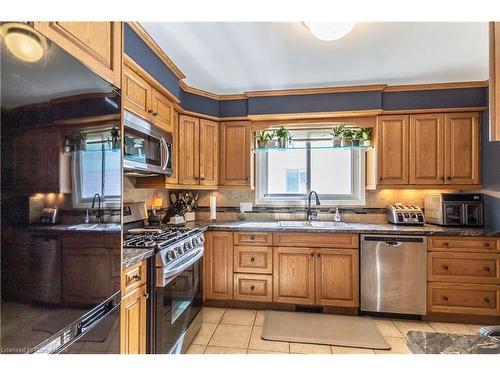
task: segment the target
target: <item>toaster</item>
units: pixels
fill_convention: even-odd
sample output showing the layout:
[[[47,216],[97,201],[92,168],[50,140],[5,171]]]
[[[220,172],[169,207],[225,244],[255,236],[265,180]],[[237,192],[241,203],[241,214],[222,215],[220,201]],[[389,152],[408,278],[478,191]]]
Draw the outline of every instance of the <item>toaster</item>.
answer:
[[[41,211],[40,216],[40,222],[43,224],[57,224],[61,221],[61,217],[59,209],[57,207],[53,208],[45,208]]]
[[[423,210],[419,207],[415,205],[411,204],[399,203],[394,203],[387,207],[386,211],[387,219],[390,223],[396,224],[409,225],[424,225],[425,220]]]

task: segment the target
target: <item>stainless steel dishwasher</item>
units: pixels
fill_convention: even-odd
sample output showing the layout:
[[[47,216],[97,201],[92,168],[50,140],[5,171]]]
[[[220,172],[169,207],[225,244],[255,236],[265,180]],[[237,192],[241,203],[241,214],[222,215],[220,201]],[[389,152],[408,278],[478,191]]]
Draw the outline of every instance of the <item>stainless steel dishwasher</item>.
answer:
[[[361,311],[370,312],[393,313],[415,315],[426,315],[426,262],[427,242],[425,236],[396,236],[374,235],[361,235]]]

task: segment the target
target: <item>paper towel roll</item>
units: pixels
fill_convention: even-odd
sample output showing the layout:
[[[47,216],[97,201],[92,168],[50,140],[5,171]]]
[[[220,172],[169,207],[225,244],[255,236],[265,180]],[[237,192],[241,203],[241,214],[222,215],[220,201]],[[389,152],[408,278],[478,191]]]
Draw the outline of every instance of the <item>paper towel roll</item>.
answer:
[[[211,195],[210,198],[210,220],[216,220],[216,197],[215,195]]]

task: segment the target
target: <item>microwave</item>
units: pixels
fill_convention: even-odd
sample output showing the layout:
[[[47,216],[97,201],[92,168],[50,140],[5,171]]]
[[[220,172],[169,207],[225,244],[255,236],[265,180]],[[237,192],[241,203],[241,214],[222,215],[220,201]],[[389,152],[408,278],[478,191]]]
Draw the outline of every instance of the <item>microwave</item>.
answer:
[[[164,175],[170,176],[173,172],[173,155],[172,134],[158,126],[130,112],[124,111],[124,154],[123,158],[124,172],[127,175],[142,177]]]
[[[465,227],[474,226],[483,226],[484,199],[482,194],[474,193],[442,193],[438,194],[427,195],[424,200],[424,204],[425,218],[426,222],[446,226],[461,226]]]

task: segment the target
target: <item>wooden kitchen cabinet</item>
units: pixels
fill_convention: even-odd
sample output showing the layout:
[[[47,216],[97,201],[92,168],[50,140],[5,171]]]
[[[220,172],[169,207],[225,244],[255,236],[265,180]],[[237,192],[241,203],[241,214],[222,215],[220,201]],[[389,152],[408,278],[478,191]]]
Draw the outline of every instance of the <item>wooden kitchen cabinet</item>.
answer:
[[[315,253],[316,257],[315,264],[315,283],[316,295],[315,304],[324,306],[355,307],[359,307],[359,261],[357,249],[316,249]]]
[[[489,137],[489,141],[500,141],[500,22],[490,22],[489,25],[489,128],[490,126]]]
[[[410,130],[409,134],[410,140],[409,144],[410,160],[410,167],[409,184],[442,184],[444,180],[444,145],[445,133],[444,114],[419,114],[410,116]]]
[[[123,88],[122,92],[124,107],[128,110],[140,116],[171,133],[173,132],[174,122],[174,105],[165,95],[155,88],[146,80],[127,65],[124,65],[123,74]]]
[[[220,126],[220,180],[219,184],[222,186],[228,186],[251,187],[251,182],[252,158],[251,152],[252,136],[250,121],[234,121],[232,122],[222,122]]]
[[[179,147],[178,151],[179,157],[179,184],[197,185],[199,182],[199,119],[193,117],[181,115],[179,119]]]
[[[377,147],[378,151],[377,158],[378,180],[378,185],[391,185],[408,184],[409,180],[408,169],[408,133],[409,115],[387,115],[377,117],[377,133],[378,143]]]
[[[178,148],[179,148],[178,144],[179,136],[179,116],[178,112],[174,110],[173,116],[172,133],[173,144],[172,148],[173,158],[172,156],[173,164],[173,170],[171,175],[165,178],[166,184],[178,184],[179,180],[178,178],[179,160]]]
[[[199,179],[200,177],[199,185],[216,186],[218,183],[218,156],[219,148],[218,124],[219,123],[201,118],[199,126]]]
[[[445,115],[445,184],[479,184],[480,154],[479,150],[480,142],[479,113],[475,112],[470,112],[466,113],[450,113]]]
[[[315,263],[314,250],[309,248],[278,247],[274,249],[274,255],[273,264],[274,268],[273,277],[273,302],[313,305],[315,301],[315,296],[314,292],[315,288],[314,267]]]
[[[147,303],[148,295],[145,283],[132,291],[121,299],[121,335],[120,350],[121,354],[145,354],[147,349],[146,343],[147,337]]]
[[[34,22],[34,28],[56,43],[62,48],[81,61],[93,71],[112,84],[120,89],[121,85],[122,47],[122,22],[59,22]]]
[[[204,278],[204,299],[214,299],[229,300],[233,299],[233,232],[224,232],[214,231],[214,232],[205,232]]]

